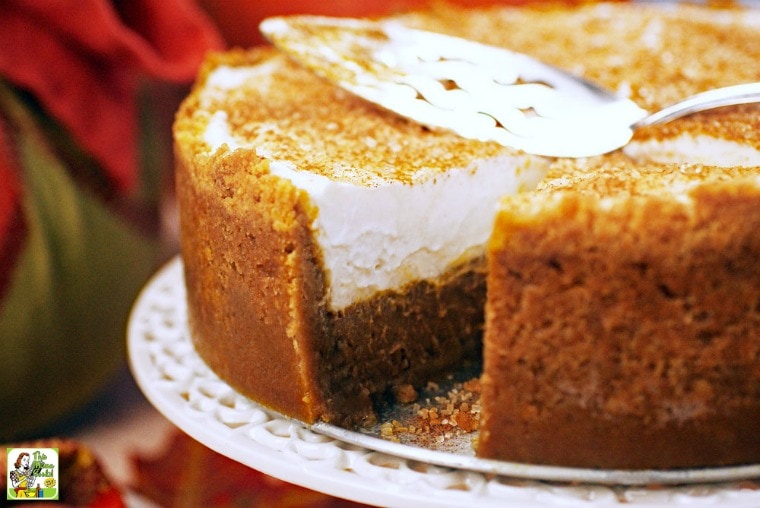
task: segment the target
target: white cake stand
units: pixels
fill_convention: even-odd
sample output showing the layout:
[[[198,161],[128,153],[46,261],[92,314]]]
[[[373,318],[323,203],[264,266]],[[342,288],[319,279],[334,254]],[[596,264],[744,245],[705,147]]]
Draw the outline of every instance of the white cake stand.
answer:
[[[236,392],[213,373],[195,352],[187,330],[185,296],[181,259],[176,258],[159,271],[141,293],[133,309],[128,328],[128,344],[131,368],[138,385],[154,406],[179,428],[214,451],[271,476],[331,495],[378,506],[429,506],[458,507],[470,505],[481,507],[513,505],[540,507],[651,507],[679,505],[704,507],[713,506],[760,507],[760,481],[760,465],[685,471],[608,471],[547,467],[479,460],[472,457],[392,443],[363,434],[323,425],[312,428],[268,411]]]

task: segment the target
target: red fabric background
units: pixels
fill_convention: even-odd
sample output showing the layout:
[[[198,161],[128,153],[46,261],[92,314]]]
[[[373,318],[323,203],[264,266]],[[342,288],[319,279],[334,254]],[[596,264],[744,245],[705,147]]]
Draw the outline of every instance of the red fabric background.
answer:
[[[222,41],[213,25],[198,7],[186,0],[133,0],[117,3],[125,8],[119,12],[110,1],[99,0],[4,0],[0,6],[0,75],[12,83],[33,93],[47,111],[65,126],[86,151],[102,164],[109,177],[120,189],[129,190],[135,183],[137,173],[136,120],[135,101],[139,77],[147,75],[165,80],[188,81],[192,79],[203,56],[209,48],[222,48]]]
[[[117,192],[128,193],[136,186],[138,176],[137,115],[136,98],[141,80],[148,78],[189,83],[194,77],[205,53],[210,49],[221,49],[225,45],[214,24],[192,0],[131,0],[127,1],[87,0],[2,0],[0,8],[0,78],[32,94],[47,113],[64,126],[83,149],[99,163]],[[20,169],[13,153],[12,134],[0,115],[0,258],[4,263],[0,270],[0,278],[8,273],[16,239],[10,238],[20,217],[19,199],[22,195]]]

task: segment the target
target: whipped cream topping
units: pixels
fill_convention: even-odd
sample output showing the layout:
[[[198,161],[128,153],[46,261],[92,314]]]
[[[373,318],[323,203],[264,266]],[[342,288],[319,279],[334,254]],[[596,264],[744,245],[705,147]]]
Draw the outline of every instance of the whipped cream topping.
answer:
[[[270,160],[270,172],[290,181],[298,188],[304,190],[319,210],[311,228],[322,251],[326,272],[330,307],[338,310],[383,290],[400,289],[410,282],[422,279],[435,279],[457,263],[468,261],[482,255],[492,230],[497,204],[503,196],[534,188],[546,172],[548,163],[544,159],[521,155],[506,155],[480,160],[465,168],[455,168],[414,185],[392,181],[367,185],[335,181],[325,176],[298,169],[290,161]],[[225,111],[216,111],[210,118],[203,138],[212,153],[225,144],[231,149],[258,149],[235,137],[230,128]],[[265,150],[257,155],[267,157]]]
[[[533,158],[506,156],[480,161],[468,168],[452,169],[442,176],[414,185],[396,183],[374,186],[364,186],[332,181],[326,177],[298,170],[288,163],[274,160],[270,166],[271,172],[286,179],[307,192],[320,211],[311,227],[322,249],[327,275],[331,307],[339,309],[384,290],[401,288],[411,281],[423,279],[434,280],[455,264],[480,256],[491,233],[497,204],[502,196],[535,187],[545,173],[545,163]]]
[[[760,166],[760,151],[751,146],[734,141],[725,140],[705,135],[696,135],[684,134],[677,137],[658,140],[635,141],[624,147],[624,153],[635,159],[661,163],[696,164],[725,167],[742,166],[746,167],[755,166]]]

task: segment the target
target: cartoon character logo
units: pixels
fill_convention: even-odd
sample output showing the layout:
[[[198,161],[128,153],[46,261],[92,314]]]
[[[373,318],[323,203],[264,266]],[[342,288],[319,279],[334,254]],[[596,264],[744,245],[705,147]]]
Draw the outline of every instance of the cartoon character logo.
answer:
[[[8,448],[6,457],[7,471],[6,481],[7,489],[7,500],[25,500],[30,499],[43,500],[59,500],[58,479],[59,460],[57,448]]]
[[[31,464],[31,457],[29,453],[25,452],[20,452],[14,464],[14,470],[10,471],[10,479],[17,498],[34,498],[38,497],[37,491],[41,488],[35,485],[36,477],[34,476]]]

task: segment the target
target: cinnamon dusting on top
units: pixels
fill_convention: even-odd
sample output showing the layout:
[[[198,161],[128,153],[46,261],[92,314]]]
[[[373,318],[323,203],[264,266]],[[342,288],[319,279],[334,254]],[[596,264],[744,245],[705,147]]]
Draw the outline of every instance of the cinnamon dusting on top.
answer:
[[[601,197],[618,196],[671,196],[680,192],[684,193],[697,186],[708,183],[712,184],[741,180],[754,181],[756,186],[760,187],[760,174],[757,167],[723,167],[705,166],[698,164],[677,164],[635,163],[620,153],[580,160],[558,160],[554,162],[543,181],[539,184],[537,192],[543,194],[566,190],[571,190],[576,193],[593,195]]]
[[[497,8],[470,11],[466,16],[454,8],[440,8],[431,14],[411,14],[402,19],[416,27],[464,37],[526,53],[548,63],[581,75],[609,89],[629,97],[645,109],[654,111],[696,93],[724,86],[760,81],[760,9],[702,7],[693,5],[591,4],[576,9],[542,5],[515,9]],[[704,134],[749,145],[760,150],[760,104],[721,109],[696,115],[673,123],[638,131],[637,138],[670,138],[686,132],[692,135]]]
[[[431,130],[415,122],[385,111],[315,76],[273,50],[259,49],[252,55],[219,55],[214,65],[245,65],[248,60],[263,57],[271,64],[265,77],[253,75],[240,86],[223,94],[205,92],[205,111],[225,110],[232,131],[269,159],[291,161],[300,169],[324,175],[339,181],[361,182],[366,185],[389,181],[413,183],[457,167],[468,168],[474,160],[518,153],[500,145],[466,139],[452,133]]]
[[[551,64],[582,75],[612,90],[630,91],[630,97],[644,108],[653,110],[697,92],[723,86],[760,80],[760,9],[717,9],[691,5],[589,4],[578,8],[540,5],[533,7],[470,10],[465,16],[455,8],[441,8],[432,13],[413,14],[402,18],[411,25],[429,30],[440,31],[529,54]]]
[[[722,9],[684,5],[603,4],[578,7],[491,8],[465,11],[449,6],[399,17],[409,25],[468,38],[521,51],[584,76],[631,98],[650,111],[692,94],[720,86],[760,80],[760,10]],[[272,49],[259,49],[248,52],[234,52],[218,55],[206,65],[205,76],[216,66],[266,66],[266,73],[254,74],[239,86],[217,93],[196,89],[204,97],[197,115],[210,115],[216,110],[226,111],[233,132],[267,159],[288,161],[300,170],[321,174],[336,180],[371,185],[392,181],[413,184],[456,167],[469,168],[473,161],[502,156],[514,156],[516,152],[495,143],[469,140],[447,132],[433,131],[349,94],[306,71]],[[760,105],[746,105],[706,112],[668,124],[637,131],[636,138],[666,139],[685,133],[692,135],[704,134],[760,149]]]

